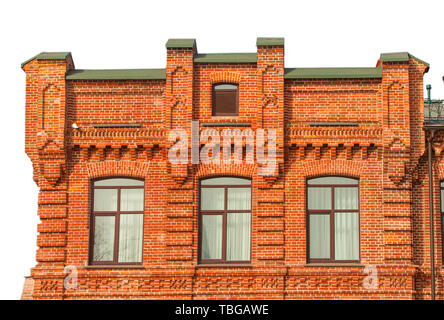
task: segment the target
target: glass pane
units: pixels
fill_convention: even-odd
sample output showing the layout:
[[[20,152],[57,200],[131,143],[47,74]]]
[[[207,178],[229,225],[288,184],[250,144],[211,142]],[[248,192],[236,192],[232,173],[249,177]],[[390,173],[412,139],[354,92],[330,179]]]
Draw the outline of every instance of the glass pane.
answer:
[[[443,181],[441,182],[440,183],[440,187],[444,188],[444,181]]]
[[[334,189],[335,197],[335,210],[338,209],[358,209],[358,188],[356,187],[339,187]]]
[[[236,90],[238,88],[237,85],[227,84],[220,84],[222,85],[218,85],[214,86],[215,90]]]
[[[358,212],[353,212],[351,213],[335,213],[335,260],[359,260],[359,233]]]
[[[118,262],[142,262],[143,236],[143,214],[121,214],[120,217],[119,245],[119,251]]]
[[[308,209],[311,210],[330,210],[331,208],[331,188],[329,187],[309,187],[308,190]]]
[[[202,236],[201,259],[222,259],[222,215],[202,215]]]
[[[201,185],[251,185],[251,180],[242,178],[228,177],[217,177],[219,178],[214,178],[201,180]]]
[[[143,211],[144,209],[144,189],[121,189],[121,199],[120,210],[123,211]]]
[[[330,259],[330,215],[313,214],[309,216],[309,225],[310,223],[309,231],[310,259]]]
[[[117,189],[94,189],[94,211],[117,211]]]
[[[114,246],[115,224],[115,216],[95,216],[94,235],[94,250],[93,248],[94,258],[93,256],[94,261],[112,261],[114,256]]]
[[[250,210],[251,208],[251,188],[228,188],[228,210]]]
[[[356,179],[340,177],[328,176],[330,177],[323,177],[311,179],[310,179],[306,182],[311,185],[314,184],[326,184],[328,185],[337,184],[341,185],[346,184],[358,185],[358,180]]]
[[[131,179],[119,178],[113,178],[111,179],[106,179],[98,181],[95,181],[94,186],[140,186],[144,187],[144,182],[140,180]]]
[[[224,201],[225,193],[224,195],[225,189],[223,188],[201,188],[201,210],[224,210]]]
[[[251,217],[251,213],[227,213],[227,246],[226,259],[233,261],[250,260],[250,253]]]
[[[444,190],[441,190],[441,212],[444,212]]]

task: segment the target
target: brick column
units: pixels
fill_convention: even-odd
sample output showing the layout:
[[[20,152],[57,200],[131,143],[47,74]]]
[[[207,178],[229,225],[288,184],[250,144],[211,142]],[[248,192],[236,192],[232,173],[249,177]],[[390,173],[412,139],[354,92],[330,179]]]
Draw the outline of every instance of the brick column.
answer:
[[[195,257],[193,253],[193,181],[189,177],[191,166],[189,157],[188,164],[172,164],[167,160],[171,182],[169,186],[165,225],[166,239],[166,261],[174,264],[181,263],[190,264]],[[167,49],[167,58],[165,102],[165,126],[167,130],[176,129],[184,129],[191,138],[192,105],[193,99],[193,59],[197,51],[195,39],[169,39],[166,45]],[[167,142],[168,147],[175,142]]]
[[[283,178],[284,148],[284,38],[257,38],[257,66],[258,88],[256,128],[271,129],[276,129],[276,161],[277,165],[275,171],[264,176],[259,177],[257,193],[256,225],[253,230],[257,230],[257,250],[256,259],[261,263],[269,264],[282,263],[285,257],[284,246],[284,185]]]
[[[382,89],[383,97],[383,157],[384,165],[383,184],[384,228],[384,256],[386,264],[411,264],[412,254],[412,242],[411,233],[412,229],[411,210],[411,191],[412,185],[411,177],[407,172],[409,167],[411,146],[410,129],[409,80],[409,61],[408,54],[382,54],[380,61],[383,71]]]
[[[25,149],[33,164],[34,170],[34,178],[40,189],[38,204],[38,211],[41,221],[38,227],[37,247],[37,265],[32,271],[32,277],[35,281],[33,296],[43,298],[61,298],[63,293],[63,272],[65,261],[65,254],[67,223],[67,189],[66,166],[65,133],[65,117],[67,105],[65,74],[68,70],[74,68],[71,53],[61,52],[57,53],[42,53],[21,65],[27,76],[26,99],[26,136]],[[51,270],[51,277],[39,277]]]

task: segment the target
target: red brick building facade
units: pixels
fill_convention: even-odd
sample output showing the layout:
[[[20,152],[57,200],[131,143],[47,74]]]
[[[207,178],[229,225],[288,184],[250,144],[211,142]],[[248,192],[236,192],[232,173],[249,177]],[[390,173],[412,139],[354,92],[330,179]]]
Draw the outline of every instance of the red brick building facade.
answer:
[[[23,63],[22,67],[26,74],[26,152],[33,164],[35,181],[40,188],[37,263],[26,282],[23,298],[38,299],[308,299],[429,299],[431,295],[429,184],[426,139],[428,130],[424,123],[423,75],[428,69],[428,64],[407,53],[382,54],[375,68],[284,68],[284,40],[280,38],[257,38],[257,53],[225,54],[198,54],[194,39],[170,39],[167,43],[167,69],[113,70],[77,70],[70,53],[42,53]],[[199,121],[198,131],[276,129],[276,169],[264,175],[257,174],[262,164],[242,162],[229,164],[171,163],[167,154],[175,142],[167,139],[171,129],[183,129],[191,137],[193,121]],[[434,126],[434,181],[435,285],[437,298],[443,298],[440,182],[444,177],[444,165],[440,160],[444,135]],[[221,83],[222,89],[235,92],[236,108],[224,115],[214,115]]]

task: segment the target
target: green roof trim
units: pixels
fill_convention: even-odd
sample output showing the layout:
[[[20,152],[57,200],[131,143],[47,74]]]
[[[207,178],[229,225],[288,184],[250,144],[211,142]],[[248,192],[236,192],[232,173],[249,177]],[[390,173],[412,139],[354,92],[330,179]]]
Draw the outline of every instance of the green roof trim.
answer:
[[[162,80],[166,79],[166,69],[122,69],[88,70],[84,69],[84,70],[79,69],[77,70],[71,70],[67,72],[66,77],[67,80]]]
[[[21,64],[22,69],[23,67],[23,66],[35,59],[40,60],[64,60],[68,57],[71,56],[71,52],[42,52],[25,61]]]
[[[351,79],[356,78],[382,78],[382,68],[376,67],[370,67],[366,68],[285,68],[285,72],[284,77],[286,79]]]
[[[196,44],[196,39],[169,39],[166,44],[166,48],[193,48]]]
[[[257,63],[257,53],[210,53],[208,54],[199,54],[194,57],[194,62],[199,63]]]
[[[283,46],[284,44],[284,38],[282,37],[258,37],[256,43],[257,46]]]
[[[411,58],[419,62],[425,64],[428,68],[430,65],[426,62],[412,55],[407,52],[397,52],[395,53],[382,53],[381,56],[381,61],[384,62],[408,62],[410,57]]]

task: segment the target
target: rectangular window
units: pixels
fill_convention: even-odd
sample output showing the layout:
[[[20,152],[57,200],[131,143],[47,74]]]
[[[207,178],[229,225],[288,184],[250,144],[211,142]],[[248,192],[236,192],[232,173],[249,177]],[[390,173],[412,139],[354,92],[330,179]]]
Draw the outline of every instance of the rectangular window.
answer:
[[[213,86],[213,99],[212,116],[238,116],[238,86],[231,84],[218,84]]]
[[[144,182],[139,180],[133,179],[115,178],[95,181],[92,187],[93,193],[93,200],[91,220],[91,233],[90,264],[139,264],[142,262],[143,240],[144,194]]]
[[[248,179],[225,177],[220,178],[206,179],[201,181],[200,194],[200,263],[244,263],[250,261],[251,235],[251,183]]]
[[[359,191],[358,180],[354,179],[339,177],[323,177],[311,179],[307,181],[307,212],[308,216],[307,220],[308,226],[308,262],[356,262],[360,260],[359,212]]]

